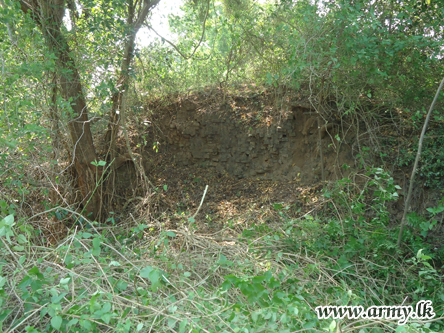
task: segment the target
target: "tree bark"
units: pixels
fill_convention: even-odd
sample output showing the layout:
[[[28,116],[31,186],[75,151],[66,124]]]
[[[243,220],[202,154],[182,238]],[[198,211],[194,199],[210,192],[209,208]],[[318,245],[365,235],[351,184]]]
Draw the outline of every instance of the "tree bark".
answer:
[[[82,89],[80,76],[74,60],[71,56],[69,46],[61,31],[62,19],[65,12],[65,0],[35,0],[29,1],[21,1],[21,8],[23,12],[30,13],[31,17],[37,24],[42,32],[46,43],[57,59],[57,68],[60,80],[61,91],[65,100],[70,103],[72,110],[71,119],[68,123],[69,133],[74,146],[73,151],[73,161],[78,178],[79,187],[83,197],[83,204],[86,209],[88,217],[92,219],[98,219],[100,214],[101,204],[101,197],[100,188],[97,184],[96,174],[100,176],[100,172],[90,163],[98,159],[97,157],[88,120],[88,112],[84,95]]]

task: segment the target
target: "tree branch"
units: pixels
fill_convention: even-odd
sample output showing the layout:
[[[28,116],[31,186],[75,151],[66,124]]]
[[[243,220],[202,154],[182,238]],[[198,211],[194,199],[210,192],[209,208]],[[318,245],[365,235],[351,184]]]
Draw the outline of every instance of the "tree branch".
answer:
[[[444,77],[439,86],[431,105],[426,118],[419,141],[418,145],[418,149],[416,157],[411,176],[408,193],[402,218],[401,222],[400,229],[398,236],[397,244],[398,250],[401,243],[403,231],[406,223],[406,216],[409,209],[413,186],[416,172],[418,165],[419,160],[421,156],[422,146],[429,120],[433,109],[438,98],[440,92],[444,84]]]
[[[173,43],[167,39],[161,36],[151,25],[147,24],[148,28],[152,30],[157,36],[164,40],[174,48],[184,59],[188,59],[192,58],[197,50],[200,46],[203,40],[205,33],[205,29],[206,21],[208,16],[210,4],[210,0],[208,0],[207,9],[203,24],[203,29],[201,37],[198,44],[194,49],[190,56],[187,56],[179,50],[177,46]]]

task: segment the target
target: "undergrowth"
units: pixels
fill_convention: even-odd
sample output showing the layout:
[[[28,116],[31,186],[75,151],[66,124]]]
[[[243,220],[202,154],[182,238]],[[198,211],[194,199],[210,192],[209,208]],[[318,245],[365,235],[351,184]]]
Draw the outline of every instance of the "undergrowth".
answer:
[[[422,149],[421,159],[417,171],[421,182],[427,187],[435,189],[443,188],[444,183],[444,170],[442,167],[442,162],[444,159],[444,151],[440,148],[444,145],[443,128],[444,118],[441,111],[435,110],[431,119],[431,125],[426,134]],[[413,137],[401,144],[400,151],[397,161],[398,167],[403,167],[413,165],[418,147],[419,135]],[[422,127],[422,119],[426,114],[426,110],[423,110],[414,112],[407,109],[404,113],[410,115],[410,119],[407,120],[411,132],[419,133]]]
[[[442,275],[434,261],[439,258],[427,245],[424,239],[437,223],[425,224],[443,211],[443,207],[430,208],[431,218],[424,217],[421,223],[412,225],[404,237],[407,247],[401,253],[396,247],[397,228],[392,224],[388,210],[390,203],[397,199],[397,187],[389,174],[380,169],[372,169],[360,176],[361,182],[345,179],[325,189],[315,210],[295,219],[291,205],[276,203],[271,206],[274,218],[266,224],[259,220],[247,227],[235,238],[220,233],[209,235],[198,234],[195,223],[187,219],[177,230],[164,230],[161,221],[150,223],[141,220],[132,227],[118,231],[92,224],[90,228],[83,230],[73,229],[69,236],[55,248],[38,246],[38,233],[31,228],[25,219],[7,215],[0,221],[0,331],[8,332],[292,332],[442,332],[444,293]],[[395,320],[381,319],[376,320],[318,319],[314,308],[323,305],[344,305],[369,307],[375,305],[412,305],[421,300],[432,300],[436,318],[422,321],[411,320],[400,327]]]

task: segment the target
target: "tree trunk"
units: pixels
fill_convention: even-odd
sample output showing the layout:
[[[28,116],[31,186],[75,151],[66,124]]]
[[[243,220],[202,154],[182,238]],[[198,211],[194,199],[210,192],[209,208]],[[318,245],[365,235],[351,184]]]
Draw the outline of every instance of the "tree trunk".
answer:
[[[105,143],[111,147],[112,155],[114,152],[114,145],[117,135],[119,129],[120,121],[120,114],[122,103],[123,94],[126,89],[127,91],[129,80],[129,73],[130,63],[133,57],[134,47],[136,34],[134,33],[130,35],[125,47],[125,52],[123,62],[121,68],[119,77],[116,85],[117,91],[113,93],[112,100],[112,104],[110,112],[110,119],[107,131],[105,135]],[[113,155],[111,158],[113,159]]]
[[[138,11],[137,19],[134,22],[134,18],[136,9],[133,1],[129,1],[127,23],[130,30],[125,46],[124,57],[121,66],[120,74],[116,86],[117,90],[112,97],[112,106],[110,112],[110,120],[107,131],[105,135],[105,143],[110,146],[111,154],[111,159],[115,158],[114,152],[115,148],[114,146],[118,131],[119,131],[120,117],[119,113],[121,110],[123,94],[127,88],[128,90],[130,66],[134,56],[135,40],[138,32],[151,9],[158,4],[160,0],[144,0]]]
[[[42,1],[34,0],[32,1],[21,1],[21,9],[26,13],[30,12],[32,18],[40,28],[47,44],[51,52],[53,52],[57,59],[57,68],[60,79],[61,91],[65,100],[70,103],[72,110],[71,119],[68,123],[68,127],[71,139],[74,146],[73,151],[73,162],[77,173],[79,186],[83,197],[83,203],[89,218],[94,219],[98,219],[101,207],[101,196],[100,189],[97,185],[96,175],[100,176],[100,172],[90,163],[98,159],[95,150],[88,120],[88,112],[84,95],[83,95],[80,76],[74,61],[70,55],[70,49],[66,40],[61,31],[62,20],[65,10],[65,4],[64,0],[52,0]]]

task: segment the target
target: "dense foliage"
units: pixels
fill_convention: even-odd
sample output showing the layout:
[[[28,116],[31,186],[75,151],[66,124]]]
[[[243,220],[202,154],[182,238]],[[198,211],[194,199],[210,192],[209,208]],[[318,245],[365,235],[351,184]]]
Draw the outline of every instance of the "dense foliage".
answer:
[[[184,7],[183,16],[170,17],[170,24],[177,35],[192,38],[180,38],[175,45],[182,54],[190,55],[197,44],[205,24],[205,34],[200,46],[192,58],[186,60],[162,39],[144,50],[147,64],[144,89],[149,91],[156,88],[168,91],[193,89],[209,84],[237,83],[249,80],[260,83],[310,87],[314,96],[322,92],[326,95],[339,93],[348,99],[362,94],[386,103],[411,103],[417,101],[424,102],[423,97],[430,98],[443,73],[440,63],[442,42],[440,25],[443,19],[439,4],[433,5],[384,2],[373,4],[363,1],[341,1],[313,4],[305,1],[260,4],[254,2],[243,4],[248,10],[238,9],[229,3],[211,3],[206,17],[207,3]]]
[[[146,46],[134,46],[135,35],[143,23],[156,36],[147,11],[158,2],[129,0],[31,1],[0,0],[0,97],[0,332],[168,332],[442,332],[444,311],[442,225],[443,201],[437,201],[422,212],[411,212],[401,248],[395,246],[399,228],[392,214],[392,204],[399,199],[400,189],[391,173],[406,172],[413,162],[425,112],[444,73],[442,61],[444,11],[442,1],[236,1],[184,1],[181,14],[167,18],[175,40],[160,37]],[[344,128],[353,128],[357,163],[361,170],[338,182],[324,186],[316,213],[294,217],[301,207],[273,202],[259,209],[272,211],[271,219],[244,225],[244,229],[228,247],[199,234],[189,211],[180,213],[185,217],[177,230],[163,230],[168,213],[155,215],[155,223],[149,223],[147,216],[128,219],[128,226],[116,232],[114,215],[109,209],[102,220],[89,222],[85,214],[91,197],[85,197],[85,185],[75,183],[83,169],[96,195],[111,171],[117,137],[129,148],[126,123],[142,111],[146,101],[208,88],[234,93],[240,85],[253,85],[276,95],[276,113],[291,92],[298,91],[299,99],[311,105],[327,123],[334,120]],[[401,326],[390,320],[363,321],[318,319],[313,309],[320,305],[390,305],[411,304],[425,299],[433,301],[436,316],[434,320],[411,322]],[[441,93],[419,167],[420,183],[442,195],[444,174],[442,98]],[[78,161],[86,131],[79,134],[73,127],[83,115],[86,119],[80,129],[91,126],[91,160]],[[49,235],[67,216],[72,220],[69,235],[55,246]],[[355,182],[353,176],[360,172],[365,184]],[[86,104],[79,114],[75,109],[81,99]],[[67,86],[80,87],[70,96]],[[338,142],[350,139],[337,135]]]

